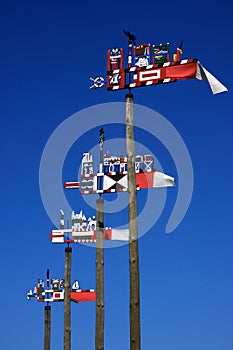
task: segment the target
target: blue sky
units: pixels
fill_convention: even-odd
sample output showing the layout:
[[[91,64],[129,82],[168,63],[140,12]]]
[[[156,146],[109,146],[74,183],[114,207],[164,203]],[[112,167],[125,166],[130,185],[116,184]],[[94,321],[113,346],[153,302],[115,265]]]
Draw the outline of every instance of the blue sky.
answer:
[[[127,41],[121,30],[126,29],[135,33],[139,43],[157,43],[170,41],[172,53],[183,39],[183,58],[196,58],[228,88],[229,92],[213,96],[207,83],[194,80],[133,90],[135,103],[155,110],[172,123],[183,139],[190,154],[194,171],[194,189],[191,204],[181,224],[169,235],[165,233],[165,228],[175,202],[179,185],[168,191],[164,210],[155,225],[139,240],[141,295],[141,333],[143,350],[207,350],[232,349],[232,324],[233,319],[232,296],[233,289],[232,274],[232,125],[232,5],[229,1],[163,2],[98,2],[80,2],[39,1],[3,2],[1,14],[1,151],[1,230],[2,234],[1,265],[1,311],[1,348],[7,350],[41,349],[43,345],[43,305],[26,299],[27,290],[34,286],[38,277],[44,277],[48,266],[53,277],[64,277],[64,246],[50,244],[49,233],[54,226],[45,210],[40,196],[39,179],[39,167],[44,148],[53,131],[67,118],[85,108],[99,104],[125,101],[125,91],[109,92],[104,88],[96,91],[89,91],[89,77],[106,74],[106,50],[118,46],[127,49]],[[129,287],[128,246],[105,250],[105,348],[111,350],[129,350]],[[95,303],[72,305],[72,348],[94,349]],[[78,278],[82,288],[93,288],[95,284],[95,250],[81,245],[73,246],[72,267],[72,280]],[[67,182],[77,172],[83,152],[94,147],[98,141],[98,128],[93,129],[90,124],[90,131],[74,144],[64,164],[63,177]],[[139,130],[135,130],[135,140],[151,149],[166,173],[177,176],[177,169],[171,156],[160,142]],[[63,349],[63,304],[52,305],[52,332],[51,349]],[[88,216],[95,214],[78,192],[65,193],[70,204],[76,211],[84,209]],[[104,126],[109,148],[112,139],[125,137],[124,127],[111,125]],[[122,214],[106,214],[106,224],[113,227],[127,215],[126,209]],[[148,193],[138,192],[140,212],[147,199]],[[113,194],[105,200],[117,202]],[[117,154],[118,149],[110,149],[110,153]],[[116,199],[125,200],[124,194]],[[152,207],[147,216],[154,214]],[[152,190],[156,199],[158,192]]]

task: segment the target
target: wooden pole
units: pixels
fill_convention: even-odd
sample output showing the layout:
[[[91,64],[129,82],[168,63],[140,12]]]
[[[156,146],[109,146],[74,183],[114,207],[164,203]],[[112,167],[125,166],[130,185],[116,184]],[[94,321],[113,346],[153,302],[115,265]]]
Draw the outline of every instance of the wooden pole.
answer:
[[[96,328],[95,349],[98,350],[104,350],[104,242],[103,238],[104,230],[104,201],[102,198],[98,198],[96,204],[97,210],[96,219],[97,223],[96,232]]]
[[[133,95],[129,92],[126,96],[126,139],[127,161],[128,195],[128,204],[129,226],[129,253],[130,275],[130,350],[140,350],[140,292],[139,269],[138,239],[138,230],[137,207],[136,184],[134,150],[134,124],[133,101]]]
[[[47,304],[44,308],[44,350],[50,350],[50,343],[51,325],[51,307],[48,305]]]
[[[65,250],[65,287],[64,308],[64,350],[70,350],[71,348],[71,318],[70,297],[71,277],[71,262],[72,248],[70,247],[66,247]]]

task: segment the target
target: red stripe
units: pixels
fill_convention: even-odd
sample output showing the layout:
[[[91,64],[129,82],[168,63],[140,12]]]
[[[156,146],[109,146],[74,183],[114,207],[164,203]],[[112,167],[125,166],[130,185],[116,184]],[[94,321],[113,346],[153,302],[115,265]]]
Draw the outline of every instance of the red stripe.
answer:
[[[79,188],[80,186],[80,182],[66,182],[64,185],[65,188]]]
[[[136,174],[136,185],[141,188],[151,188],[153,187],[154,177],[154,172],[146,173],[147,172],[143,173]]]
[[[77,302],[82,302],[95,301],[96,299],[96,292],[70,292],[70,297],[72,301]]]
[[[166,70],[166,78],[175,78],[179,80],[191,79],[196,77],[197,63],[195,62],[191,63],[189,63],[172,66],[171,67],[169,66],[165,68]]]
[[[112,240],[112,229],[104,229],[104,240]]]

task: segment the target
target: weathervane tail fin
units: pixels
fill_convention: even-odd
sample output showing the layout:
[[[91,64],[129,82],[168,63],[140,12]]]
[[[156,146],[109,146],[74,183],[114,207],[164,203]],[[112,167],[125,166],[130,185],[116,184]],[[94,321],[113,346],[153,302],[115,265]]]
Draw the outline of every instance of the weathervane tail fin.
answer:
[[[200,80],[206,80],[209,84],[213,94],[215,94],[228,91],[227,87],[225,86],[216,78],[202,66],[200,62],[198,62],[197,67],[196,78]]]

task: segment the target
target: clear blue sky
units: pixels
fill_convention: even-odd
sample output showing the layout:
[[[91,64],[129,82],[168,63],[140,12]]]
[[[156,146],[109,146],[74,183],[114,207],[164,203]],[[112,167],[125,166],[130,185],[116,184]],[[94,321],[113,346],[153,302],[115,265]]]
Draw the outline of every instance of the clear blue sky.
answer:
[[[232,235],[232,51],[232,4],[228,1],[203,1],[127,2],[120,0],[116,2],[34,1],[12,1],[1,4],[1,75],[1,238],[1,350],[39,350],[43,348],[43,306],[35,301],[26,301],[26,291],[35,285],[38,277],[44,277],[48,266],[53,277],[64,277],[64,246],[50,244],[49,233],[54,227],[42,204],[39,186],[39,165],[44,148],[51,134],[66,118],[83,109],[101,103],[124,102],[125,91],[109,92],[105,89],[89,91],[89,77],[106,74],[106,50],[118,46],[127,48],[127,41],[121,30],[126,29],[135,33],[139,43],[151,43],[170,42],[173,52],[182,38],[184,58],[196,58],[228,88],[229,92],[213,96],[207,83],[194,80],[138,89],[134,91],[135,102],[159,112],[172,123],[182,137],[190,153],[194,171],[194,190],[190,207],[180,226],[170,235],[165,233],[165,228],[175,202],[178,186],[168,191],[165,207],[158,221],[139,241],[140,255],[142,350],[231,350],[233,343],[232,328],[233,324]],[[128,246],[105,251],[105,349],[110,350],[129,350],[129,287]],[[72,349],[94,350],[95,314],[95,303],[72,305]],[[78,245],[73,247],[72,280],[78,278],[82,288],[93,288],[95,284],[95,250]],[[82,153],[98,143],[98,127],[90,135],[77,144],[65,162],[64,177],[69,181],[79,166]],[[170,155],[159,142],[153,141],[143,131],[137,130],[136,140],[151,148],[166,172],[176,177],[176,168]],[[52,349],[63,350],[63,304],[52,305]],[[83,208],[88,215],[94,214],[77,191],[66,195],[72,207],[77,211]],[[125,136],[123,127],[105,126],[106,140]],[[105,219],[107,225],[114,227],[120,217],[109,213]],[[146,200],[146,194],[138,193],[140,207]],[[117,154],[117,149],[110,149],[110,153]],[[154,216],[152,209],[147,216]]]

